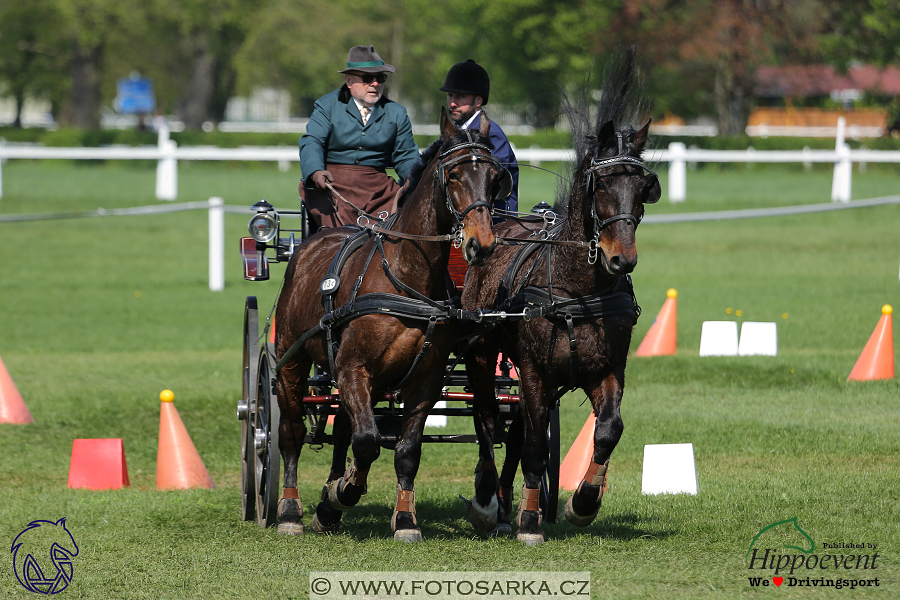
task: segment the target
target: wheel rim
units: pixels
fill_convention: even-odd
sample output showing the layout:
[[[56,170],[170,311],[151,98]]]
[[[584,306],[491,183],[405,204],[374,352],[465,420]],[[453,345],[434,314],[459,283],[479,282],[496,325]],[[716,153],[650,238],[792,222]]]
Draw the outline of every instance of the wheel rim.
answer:
[[[267,352],[261,351],[257,379],[257,399],[254,413],[250,415],[252,454],[255,467],[255,488],[257,521],[260,526],[267,527],[274,525],[277,520],[277,509],[280,469],[280,453],[278,445],[278,427],[280,416],[276,397],[272,391],[272,381]]]
[[[540,482],[540,500],[544,521],[555,524],[558,507],[558,497],[560,457],[559,438],[560,434],[559,409],[555,408],[549,411],[549,419],[547,435],[549,450],[547,468]]]
[[[256,515],[255,482],[252,448],[252,429],[250,418],[255,411],[257,387],[256,383],[259,354],[258,311],[255,297],[248,297],[245,305],[244,326],[244,338],[242,380],[242,398],[238,406],[238,417],[241,422],[241,480],[242,502],[242,518],[246,521],[253,521]]]

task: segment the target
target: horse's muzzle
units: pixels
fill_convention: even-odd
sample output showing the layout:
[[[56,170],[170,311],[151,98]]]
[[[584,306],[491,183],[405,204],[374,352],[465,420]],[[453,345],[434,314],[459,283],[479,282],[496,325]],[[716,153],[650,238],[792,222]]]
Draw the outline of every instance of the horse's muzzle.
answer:
[[[631,273],[635,268],[637,264],[637,255],[635,254],[632,259],[626,258],[625,256],[618,254],[612,255],[611,257],[607,258],[604,252],[603,257],[603,265],[610,274],[615,275],[623,275]]]
[[[493,253],[496,246],[496,239],[492,240],[491,244],[487,246],[483,246],[476,237],[470,237],[467,241],[463,249],[463,256],[469,266],[480,266],[486,263]]]

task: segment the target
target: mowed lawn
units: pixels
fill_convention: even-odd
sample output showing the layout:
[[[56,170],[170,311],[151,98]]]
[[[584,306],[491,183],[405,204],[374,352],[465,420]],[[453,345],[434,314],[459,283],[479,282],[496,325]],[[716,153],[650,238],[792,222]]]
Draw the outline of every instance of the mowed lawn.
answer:
[[[261,312],[269,311],[278,290],[282,266],[274,266],[272,282],[244,282],[236,242],[246,232],[246,216],[226,214],[226,291],[208,291],[206,214],[203,210],[163,215],[0,223],[0,356],[36,421],[34,425],[0,425],[0,536],[9,544],[32,521],[65,519],[79,547],[72,582],[60,598],[307,598],[310,571],[590,571],[593,598],[890,598],[898,595],[900,452],[899,379],[870,382],[845,381],[887,303],[900,308],[900,207],[894,205],[788,217],[676,224],[642,224],[638,231],[639,265],[633,277],[642,313],[631,344],[634,352],[672,287],[678,290],[678,351],[674,357],[630,358],[622,410],[626,430],[610,464],[610,487],[597,521],[581,530],[563,519],[545,526],[547,544],[527,548],[510,539],[481,539],[468,524],[459,494],[471,497],[475,448],[455,445],[426,445],[415,493],[425,544],[410,547],[392,542],[389,525],[395,490],[391,452],[385,450],[373,470],[367,496],[346,516],[340,536],[285,538],[240,520],[239,423],[234,413],[240,394],[242,312],[246,295],[258,295]],[[0,214],[73,212],[154,204],[154,165],[10,162],[4,164]],[[756,166],[688,171],[688,202],[673,206],[666,197],[647,214],[823,203],[830,197],[831,171]],[[828,589],[773,584],[774,569],[748,569],[746,557],[755,535],[768,525],[794,517],[821,556],[858,554],[856,550],[823,547],[848,543],[878,546],[876,569],[801,569],[792,576],[878,580],[878,587]],[[279,172],[274,166],[179,164],[179,202],[222,196],[228,205],[248,205],[263,197],[277,207],[296,208],[297,169]],[[173,389],[176,405],[217,489],[169,492],[155,491],[159,391]],[[123,438],[132,487],[104,492],[66,489],[72,439]],[[700,489],[699,495],[649,496],[640,494],[644,444],[693,443]],[[710,320],[777,322],[777,357],[698,357],[701,323]],[[303,451],[299,485],[308,523],[331,461],[329,448]],[[872,167],[854,175],[854,199],[892,195],[900,188],[900,176]],[[590,414],[583,392],[565,395],[561,410],[564,453]],[[522,169],[522,206],[552,199],[555,178],[540,171]],[[34,597],[17,583],[11,553],[0,568],[0,597]],[[764,577],[771,586],[752,587],[749,577]],[[470,423],[451,423],[453,431],[471,431]]]

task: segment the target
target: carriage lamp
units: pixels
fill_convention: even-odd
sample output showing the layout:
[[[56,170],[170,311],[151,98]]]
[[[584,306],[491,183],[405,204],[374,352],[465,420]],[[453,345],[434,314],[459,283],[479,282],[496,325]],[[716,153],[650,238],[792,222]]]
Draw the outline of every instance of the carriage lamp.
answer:
[[[278,235],[278,225],[277,220],[273,215],[266,213],[259,213],[250,219],[248,226],[250,234],[257,242],[264,243],[270,242]]]
[[[264,243],[271,242],[278,234],[279,226],[277,216],[272,207],[266,200],[261,200],[252,206],[257,212],[249,221],[248,226],[250,234],[257,242]]]

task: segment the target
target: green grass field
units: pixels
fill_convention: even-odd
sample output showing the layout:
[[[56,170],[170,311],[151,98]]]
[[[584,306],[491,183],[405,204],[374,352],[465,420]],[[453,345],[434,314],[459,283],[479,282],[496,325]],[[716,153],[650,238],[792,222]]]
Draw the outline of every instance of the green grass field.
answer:
[[[887,303],[900,307],[898,205],[799,216],[670,225],[646,223],[638,231],[640,262],[633,279],[643,314],[635,330],[632,349],[636,349],[672,287],[678,290],[678,352],[674,357],[630,358],[622,411],[626,430],[611,462],[609,492],[595,524],[579,530],[563,520],[545,526],[548,543],[531,549],[509,539],[480,539],[468,523],[458,494],[471,495],[475,448],[450,445],[427,445],[417,483],[417,508],[426,542],[418,547],[394,544],[388,526],[394,497],[392,454],[385,450],[372,472],[368,496],[346,516],[340,536],[285,538],[240,520],[239,424],[234,411],[240,392],[241,324],[245,296],[257,295],[264,311],[274,302],[282,266],[274,267],[273,281],[253,284],[242,279],[236,239],[246,234],[246,217],[227,213],[226,290],[213,294],[207,282],[207,215],[202,211],[153,216],[0,223],[0,355],[37,423],[0,427],[0,538],[9,544],[31,520],[65,518],[80,548],[66,598],[306,598],[310,571],[590,571],[592,598],[890,598],[899,592],[900,385],[897,380],[847,383],[846,379]],[[0,214],[75,211],[154,204],[154,166],[10,162],[4,164]],[[794,517],[815,542],[817,555],[854,552],[822,549],[822,544],[852,543],[878,544],[877,570],[809,570],[803,577],[879,578],[878,588],[751,587],[748,577],[774,574],[747,568],[745,558],[755,534],[769,524]],[[688,202],[673,206],[665,198],[647,214],[747,208],[828,202],[831,171],[759,167],[688,171]],[[248,205],[263,197],[278,207],[295,207],[297,169],[281,173],[272,166],[182,164],[179,171],[180,202],[223,196],[227,204]],[[160,390],[173,389],[177,407],[217,489],[159,493],[154,489]],[[123,438],[131,482],[129,489],[95,492],[65,487],[73,438]],[[643,496],[640,491],[644,444],[692,442],[701,492],[696,496]],[[778,357],[698,357],[700,330],[703,320],[776,321],[778,328]],[[300,492],[309,519],[330,462],[330,452],[306,449],[302,456]],[[854,175],[854,199],[896,194],[898,175],[873,168]],[[589,413],[582,393],[571,393],[562,402],[562,452],[570,446]],[[553,197],[554,178],[535,170],[522,170],[522,206]],[[16,580],[10,553],[0,564],[0,597],[33,598]],[[470,423],[454,423],[456,430],[471,431]]]

